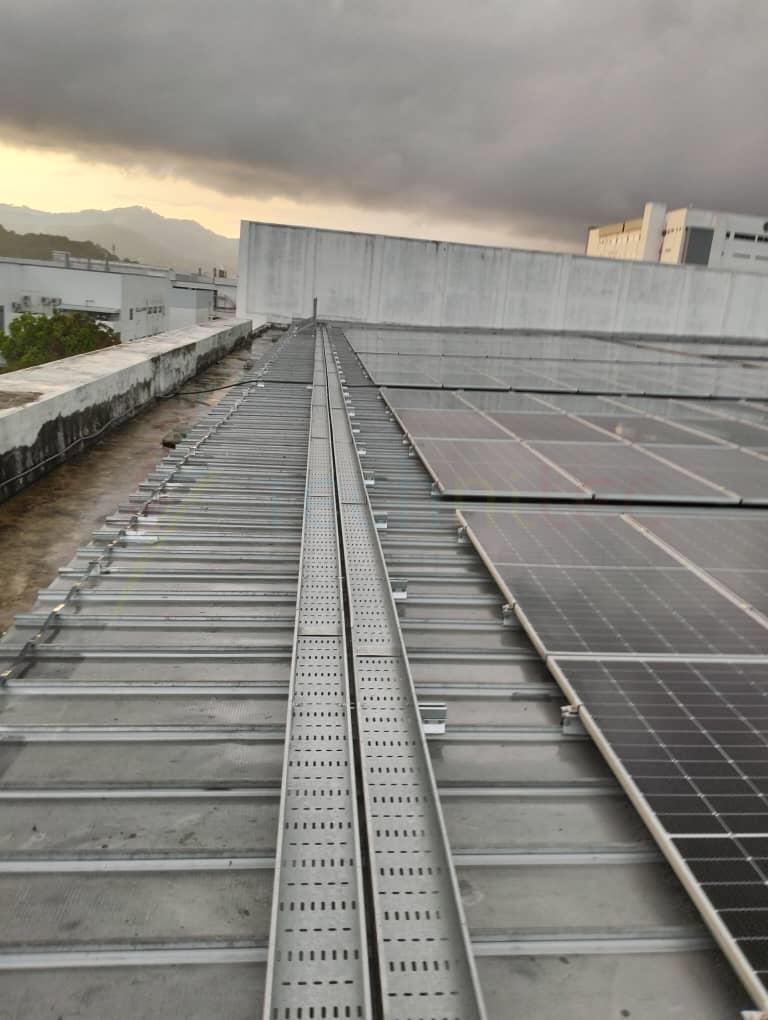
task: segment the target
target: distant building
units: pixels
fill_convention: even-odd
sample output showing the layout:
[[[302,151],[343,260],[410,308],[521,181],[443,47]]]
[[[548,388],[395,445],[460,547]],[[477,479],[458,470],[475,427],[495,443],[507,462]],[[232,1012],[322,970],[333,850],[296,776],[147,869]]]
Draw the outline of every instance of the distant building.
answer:
[[[55,310],[83,312],[115,329],[124,343],[166,331],[207,322],[214,317],[217,306],[217,290],[214,282],[178,276],[174,270],[121,262],[76,258],[57,251],[51,261],[0,258],[0,331],[5,330],[13,319],[26,312],[51,315]]]
[[[589,256],[680,264],[690,264],[744,272],[768,273],[768,216],[745,215],[686,208],[670,210],[663,204],[652,202],[645,205],[642,217],[590,228],[585,252]]]

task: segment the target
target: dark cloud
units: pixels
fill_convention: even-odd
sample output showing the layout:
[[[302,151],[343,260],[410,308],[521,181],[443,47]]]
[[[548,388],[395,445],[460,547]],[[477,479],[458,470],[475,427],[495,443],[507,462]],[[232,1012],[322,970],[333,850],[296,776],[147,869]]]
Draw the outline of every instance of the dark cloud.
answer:
[[[754,0],[480,0],[230,0],[217,4],[195,0],[72,0],[27,0],[5,8],[0,36],[0,119],[5,137],[70,148],[104,160],[171,170],[220,189],[251,196],[287,195],[297,199],[341,201],[513,226],[520,232],[578,242],[587,224],[634,214],[646,199],[768,214],[768,54],[768,5]]]

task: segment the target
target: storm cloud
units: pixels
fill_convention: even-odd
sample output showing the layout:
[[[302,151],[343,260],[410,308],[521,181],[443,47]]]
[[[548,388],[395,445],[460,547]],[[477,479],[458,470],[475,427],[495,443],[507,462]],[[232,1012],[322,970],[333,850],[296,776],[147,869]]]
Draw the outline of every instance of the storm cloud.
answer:
[[[0,44],[0,126],[5,140],[70,149],[89,158],[169,172],[245,196],[353,203],[384,209],[416,211],[487,223],[570,243],[582,241],[586,225],[635,214],[646,200],[768,214],[768,5],[758,0],[438,0],[235,0],[75,1],[26,0],[4,7]]]

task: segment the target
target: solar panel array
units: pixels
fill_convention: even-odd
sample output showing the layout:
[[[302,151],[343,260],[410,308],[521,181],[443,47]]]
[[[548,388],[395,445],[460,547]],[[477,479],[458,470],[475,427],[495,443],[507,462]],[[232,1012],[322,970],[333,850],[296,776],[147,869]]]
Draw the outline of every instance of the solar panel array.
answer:
[[[493,571],[512,607],[573,703],[594,728],[656,833],[736,960],[768,979],[768,618],[742,600],[749,593],[738,582],[742,576],[762,575],[768,558],[768,514],[736,516],[682,512],[678,514],[487,510],[461,510],[460,520]]]
[[[623,785],[758,1005],[768,1007],[768,509],[768,450],[768,343],[694,341],[690,339],[509,334],[356,327],[345,332],[434,481],[434,497],[466,499],[456,511],[465,536],[475,545],[513,610]]]
[[[639,343],[629,338],[507,332],[445,330],[440,332],[406,328],[362,328],[345,328],[346,336],[373,381],[380,385],[409,386],[433,386],[552,392],[560,391],[625,394],[665,394],[681,396],[765,397],[764,361],[753,356],[765,351],[765,345],[733,344],[731,357],[711,348],[731,349],[727,342],[699,350],[696,345],[681,346],[681,341]]]
[[[565,478],[571,484],[561,491],[563,498],[600,501],[768,505],[768,415],[764,424],[739,420],[733,413],[762,413],[745,402],[640,398],[617,399],[599,395],[538,395],[532,393],[384,388],[384,397],[429,469],[440,491],[446,495],[506,498],[548,498],[559,490],[553,478]]]

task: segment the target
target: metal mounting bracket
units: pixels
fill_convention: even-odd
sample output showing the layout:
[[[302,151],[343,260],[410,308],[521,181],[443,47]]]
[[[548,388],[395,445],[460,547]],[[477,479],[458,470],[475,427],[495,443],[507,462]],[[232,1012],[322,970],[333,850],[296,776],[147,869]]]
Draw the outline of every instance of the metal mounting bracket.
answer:
[[[566,705],[561,707],[561,730],[564,735],[573,736],[586,736],[586,732],[579,716],[579,706]]]
[[[447,704],[444,702],[419,702],[418,704],[422,727],[426,735],[441,735],[446,733],[447,725]]]

